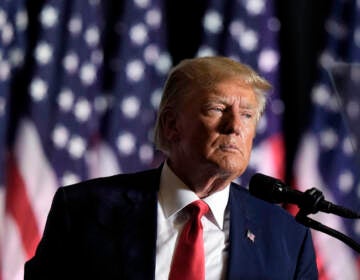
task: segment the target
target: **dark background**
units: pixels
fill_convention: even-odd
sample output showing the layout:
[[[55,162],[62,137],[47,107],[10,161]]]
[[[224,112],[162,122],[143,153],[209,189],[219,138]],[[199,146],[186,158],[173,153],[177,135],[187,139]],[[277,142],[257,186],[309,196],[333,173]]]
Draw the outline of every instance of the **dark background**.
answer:
[[[312,86],[317,77],[317,59],[326,42],[324,23],[331,10],[332,1],[328,0],[276,0],[276,13],[281,24],[280,35],[280,93],[285,105],[284,118],[283,124],[286,149],[286,181],[291,181],[292,166],[294,158],[301,136],[309,121],[310,111],[310,94]],[[201,39],[201,21],[207,2],[206,0],[183,0],[181,1],[167,1],[167,13],[169,48],[175,64],[182,59],[195,56]]]

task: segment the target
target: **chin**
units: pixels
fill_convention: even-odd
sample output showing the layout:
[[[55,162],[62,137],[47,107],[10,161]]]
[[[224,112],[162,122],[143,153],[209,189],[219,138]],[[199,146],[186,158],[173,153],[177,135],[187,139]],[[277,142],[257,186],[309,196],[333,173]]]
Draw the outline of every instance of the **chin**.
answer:
[[[235,178],[239,176],[245,171],[246,167],[246,165],[244,165],[244,162],[240,162],[239,160],[223,159],[219,161],[217,161],[217,166],[221,173],[222,173],[225,175],[230,176]]]

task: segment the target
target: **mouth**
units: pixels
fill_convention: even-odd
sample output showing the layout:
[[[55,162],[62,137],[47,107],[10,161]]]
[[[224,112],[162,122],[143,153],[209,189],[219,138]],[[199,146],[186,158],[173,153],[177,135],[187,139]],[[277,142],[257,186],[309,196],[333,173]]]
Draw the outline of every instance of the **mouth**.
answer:
[[[233,144],[223,144],[219,145],[220,150],[226,152],[239,152],[239,150],[237,146]]]

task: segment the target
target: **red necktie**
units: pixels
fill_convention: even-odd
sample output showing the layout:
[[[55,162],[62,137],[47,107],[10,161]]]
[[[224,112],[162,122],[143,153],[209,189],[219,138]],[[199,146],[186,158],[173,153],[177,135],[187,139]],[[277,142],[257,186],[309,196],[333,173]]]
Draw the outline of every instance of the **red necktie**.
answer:
[[[203,231],[203,227],[201,221],[201,217],[209,211],[209,208],[207,204],[201,200],[198,200],[185,207],[188,208],[191,215],[189,221],[185,224],[180,236],[179,237],[176,249],[173,258],[169,278],[171,280],[201,280],[205,279],[205,259],[204,252]]]

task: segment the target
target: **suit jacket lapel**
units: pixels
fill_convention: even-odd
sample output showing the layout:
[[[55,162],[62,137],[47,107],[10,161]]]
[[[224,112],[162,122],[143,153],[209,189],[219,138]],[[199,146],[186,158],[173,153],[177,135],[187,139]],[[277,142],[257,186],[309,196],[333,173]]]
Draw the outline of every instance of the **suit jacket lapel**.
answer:
[[[232,185],[230,189],[230,235],[229,237],[230,243],[228,265],[228,270],[227,279],[254,279],[253,271],[258,271],[260,276],[262,271],[261,260],[261,251],[259,246],[262,234],[260,225],[256,224],[256,220],[254,218],[251,205],[247,200],[244,191]],[[252,272],[251,276],[248,272]]]

